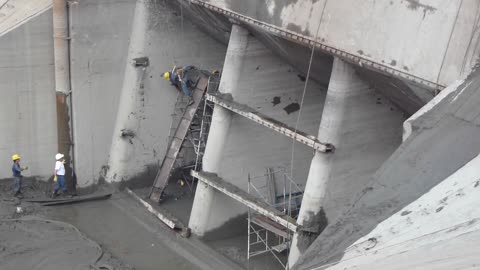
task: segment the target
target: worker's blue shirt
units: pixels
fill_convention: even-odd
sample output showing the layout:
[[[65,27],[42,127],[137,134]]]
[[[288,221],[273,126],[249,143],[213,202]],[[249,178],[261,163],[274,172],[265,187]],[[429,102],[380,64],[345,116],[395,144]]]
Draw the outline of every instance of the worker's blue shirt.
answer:
[[[14,163],[12,167],[12,172],[14,177],[19,177],[23,176],[21,174],[21,169],[19,164],[15,163]]]

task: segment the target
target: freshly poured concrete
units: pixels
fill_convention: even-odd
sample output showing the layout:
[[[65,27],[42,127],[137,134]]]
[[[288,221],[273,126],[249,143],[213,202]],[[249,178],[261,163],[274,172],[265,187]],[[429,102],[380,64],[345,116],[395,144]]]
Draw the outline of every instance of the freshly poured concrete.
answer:
[[[54,156],[57,150],[57,134],[53,58],[53,48],[52,11],[47,11],[7,34],[0,37],[0,95],[2,99],[0,109],[0,150],[3,160],[0,164],[0,179],[11,177],[11,155],[18,153],[23,157],[22,166],[29,166],[29,170],[23,173],[27,176],[37,176],[41,179],[45,179],[53,175]]]
[[[480,152],[480,124],[478,116],[478,108],[480,77],[474,74],[433,108],[412,123],[413,131],[411,135],[393,155],[382,166],[370,180],[368,184],[355,196],[355,204],[345,210],[339,218],[331,223],[312,245],[300,261],[296,269],[310,269],[311,267],[341,260],[344,252],[349,246],[371,231],[381,222],[421,196],[433,187],[462,167]]]
[[[293,67],[279,59],[253,36],[248,36],[248,40],[245,55],[241,58],[234,62],[225,61],[224,71],[230,70],[230,65],[241,65],[238,71],[242,80],[238,81],[235,91],[231,93],[235,101],[249,106],[264,114],[290,126],[295,126],[299,111],[291,108],[299,107],[305,83],[303,77]],[[233,115],[225,145],[215,158],[219,160],[218,175],[246,191],[248,175],[255,176],[263,176],[267,167],[276,168],[283,167],[290,174],[292,154],[292,140],[239,115]],[[221,226],[235,217],[239,217],[247,211],[245,207],[220,193],[216,192],[208,204],[203,204],[195,198],[191,219],[196,215],[204,217],[207,222],[201,230],[196,230],[203,234]],[[309,81],[299,123],[298,129],[314,135],[318,129],[326,91],[313,81]],[[296,142],[293,160],[293,180],[303,188],[306,181],[309,163],[313,155],[313,150],[307,146]],[[281,174],[277,174],[277,195],[283,194],[283,185],[284,179]],[[195,196],[205,196],[204,188],[198,188]],[[212,128],[209,136],[216,136],[217,129]],[[214,144],[207,144],[207,148],[217,146]],[[230,233],[234,233],[234,228],[229,226]],[[261,186],[261,180],[256,185]]]

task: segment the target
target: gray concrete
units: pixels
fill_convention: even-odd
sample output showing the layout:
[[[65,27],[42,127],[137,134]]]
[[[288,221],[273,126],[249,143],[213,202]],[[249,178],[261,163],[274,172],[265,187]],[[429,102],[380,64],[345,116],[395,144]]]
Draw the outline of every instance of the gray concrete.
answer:
[[[326,229],[311,246],[300,260],[297,269],[310,269],[313,265],[318,266],[330,262],[337,262],[349,246],[375,228],[379,223],[418,198],[468,162],[480,153],[480,139],[477,135],[480,131],[480,127],[478,107],[480,80],[479,74],[474,74],[455,90],[445,97],[431,109],[412,123],[412,133],[402,145],[382,166],[371,178],[369,182],[355,197],[355,203],[343,212],[338,219],[330,223]]]
[[[328,269],[467,269],[476,268],[478,263],[477,247],[480,243],[480,224],[479,220],[480,212],[478,205],[478,196],[480,156],[477,156],[469,162],[418,199],[403,208],[377,226],[374,230],[351,245],[339,264],[324,267]]]
[[[109,168],[105,177],[107,182],[117,182],[129,180],[129,171],[128,164],[132,162],[135,157],[133,154],[137,146],[132,142],[138,132],[140,120],[143,115],[139,111],[144,103],[144,79],[147,73],[148,62],[144,62],[144,66],[137,65],[135,59],[146,58],[146,44],[148,41],[148,21],[153,11],[148,9],[152,1],[146,0],[137,0],[136,2],[129,43],[129,47],[126,60],[120,97],[113,134],[108,163]],[[133,173],[138,173],[140,168],[137,167]],[[123,135],[127,133],[132,135]]]
[[[122,81],[124,70],[135,1],[82,1],[72,7],[72,64],[74,100],[74,115],[77,165],[77,175],[81,186],[91,185],[101,178],[106,168],[114,127]],[[184,17],[182,30],[182,20],[177,6],[159,1],[152,4],[151,9],[153,13],[149,20],[146,46],[145,51],[150,60],[145,79],[143,99],[138,101],[135,113],[139,119],[137,132],[133,142],[135,146],[130,157],[125,178],[132,179],[142,178],[153,181],[159,161],[161,161],[166,150],[170,123],[177,91],[160,76],[163,72],[171,69],[174,64],[179,65],[192,64],[208,70],[221,68],[226,47],[205,34]]]
[[[285,108],[289,105],[300,102],[305,83],[294,68],[280,59],[253,36],[248,36],[245,55],[234,63],[225,62],[224,71],[231,69],[230,65],[242,64],[239,74],[241,79],[236,86],[235,91],[231,93],[235,101],[249,106],[268,116],[291,126],[295,126],[299,111],[295,111],[288,114]],[[278,168],[283,167],[290,173],[292,154],[292,140],[238,115],[234,115],[228,131],[225,146],[215,159],[220,161],[217,173],[224,179],[245,190],[247,189],[247,180],[249,172],[252,176],[260,176],[264,175],[266,167]],[[208,232],[220,227],[224,224],[245,213],[246,208],[222,194],[215,192],[213,199],[209,197],[209,203],[204,205],[194,205],[194,209],[203,207],[208,214],[207,223],[203,232]],[[311,80],[308,85],[298,128],[310,134],[315,134],[320,121],[326,90]],[[296,142],[293,160],[293,178],[303,188],[306,181],[308,170],[308,165],[313,155],[313,150],[302,144]],[[283,177],[279,177],[277,185],[279,195],[283,186]],[[209,136],[216,136],[217,129],[212,128]],[[234,234],[235,228],[229,226],[228,231]],[[198,189],[196,195],[202,194],[203,189]],[[201,202],[195,198],[195,204]],[[246,233],[242,226],[241,232]],[[278,104],[273,100],[278,99]]]
[[[0,2],[0,37],[33,19],[37,16],[41,15],[47,10],[51,8],[52,4],[52,0],[38,0],[34,1],[24,0],[4,0]]]
[[[29,166],[29,170],[23,173],[27,176],[37,176],[41,179],[45,179],[53,175],[54,156],[57,150],[57,134],[54,77],[53,63],[52,12],[48,11],[5,35],[0,38],[0,95],[2,99],[0,109],[0,150],[3,160],[0,164],[0,179],[11,177],[11,155],[18,152],[23,158],[22,164]]]
[[[322,230],[331,221],[336,219],[340,213],[353,204],[353,195],[363,188],[373,174],[401,143],[401,134],[403,118],[403,114],[358,76],[351,65],[337,58],[334,61],[332,73],[318,135],[319,140],[332,143],[337,149],[334,153],[328,154],[317,152],[312,160],[301,208],[297,222],[300,226],[309,227],[317,226]],[[319,234],[303,233],[294,234],[288,263],[292,266]]]
[[[446,86],[462,74],[468,73],[478,57],[478,29],[477,20],[480,2],[474,1],[458,1],[454,0],[444,1],[433,0],[417,1],[371,1],[353,2],[349,0],[332,1],[324,0],[292,1],[288,0],[254,1],[208,0],[210,3],[276,26],[314,38],[320,23],[317,41],[327,45],[387,66]]]
[[[233,25],[223,69],[222,76],[219,87],[219,92],[234,94],[239,90],[238,86],[241,79],[241,72],[243,68],[245,56],[249,40],[248,35],[248,31],[238,26]],[[202,163],[203,167],[203,171],[215,173],[219,173],[222,163],[223,151],[225,147],[233,116],[231,112],[224,108],[216,106],[213,112],[209,135]],[[203,236],[208,231],[210,219],[216,214],[211,212],[213,206],[215,193],[212,187],[205,184],[198,184],[196,190],[189,223],[189,227],[193,232],[199,236]]]

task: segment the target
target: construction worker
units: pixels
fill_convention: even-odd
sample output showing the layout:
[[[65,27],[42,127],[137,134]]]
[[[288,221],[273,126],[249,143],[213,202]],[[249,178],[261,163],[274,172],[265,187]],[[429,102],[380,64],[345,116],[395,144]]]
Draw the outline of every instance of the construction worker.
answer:
[[[12,156],[12,162],[13,160],[12,170],[14,181],[14,196],[19,196],[23,193],[21,191],[22,185],[22,177],[23,179],[22,171],[26,170],[29,168],[27,167],[21,167],[20,162],[21,158],[19,154],[15,154],[13,155]]]
[[[57,196],[60,189],[62,189],[63,193],[63,195],[66,195],[68,191],[67,190],[65,183],[65,165],[64,167],[65,162],[64,155],[58,152],[55,156],[56,161],[55,165],[54,182],[56,183],[55,186],[54,192],[52,196],[52,197],[56,197]]]
[[[174,66],[171,72],[166,72],[162,75],[166,80],[170,81],[171,84],[176,86],[179,90],[180,88],[184,94],[184,95],[188,97],[189,101],[187,106],[188,106],[194,103],[194,101],[192,97],[192,92],[190,89],[192,86],[193,82],[189,79],[188,74],[188,72],[196,68],[193,66],[178,67],[178,68]]]

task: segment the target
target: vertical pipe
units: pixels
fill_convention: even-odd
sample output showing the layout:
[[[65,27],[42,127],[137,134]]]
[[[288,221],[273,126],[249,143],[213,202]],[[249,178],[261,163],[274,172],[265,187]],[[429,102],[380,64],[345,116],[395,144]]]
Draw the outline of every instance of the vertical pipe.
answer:
[[[142,82],[146,67],[135,64],[135,59],[144,57],[146,44],[146,35],[148,28],[148,4],[150,0],[137,0],[133,20],[129,46],[120,98],[113,135],[109,158],[109,168],[105,177],[108,182],[116,182],[128,180],[129,175],[127,165],[132,159],[135,148],[134,140],[138,127],[140,119],[138,119],[137,114],[138,110],[137,101],[141,99],[141,95],[140,90],[142,86]]]
[[[223,93],[234,93],[240,80],[240,76],[243,65],[243,61],[246,51],[248,43],[248,31],[237,25],[233,25],[222,74],[219,91]],[[232,117],[231,113],[226,109],[216,106],[213,113],[210,131],[203,159],[203,170],[209,172],[218,173],[220,169],[224,146],[226,141]],[[190,217],[189,226],[196,235],[203,236],[209,229],[209,222],[215,215],[211,211],[215,194],[213,188],[205,184],[200,183],[197,187]]]
[[[70,93],[71,89],[70,74],[69,35],[68,10],[66,0],[53,0],[53,35],[54,40],[55,82],[56,100],[57,120],[58,152],[63,153],[67,159],[66,168],[66,174],[67,182],[70,190],[74,189],[76,184],[72,183],[73,177],[73,172],[71,164],[73,164],[72,147],[71,112],[71,97]]]

